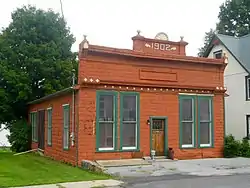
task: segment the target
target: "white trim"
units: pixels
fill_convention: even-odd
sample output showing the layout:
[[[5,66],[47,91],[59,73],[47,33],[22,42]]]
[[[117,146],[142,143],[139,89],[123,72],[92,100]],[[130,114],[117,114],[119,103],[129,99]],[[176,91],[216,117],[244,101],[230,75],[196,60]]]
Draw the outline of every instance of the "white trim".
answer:
[[[69,106],[69,104],[63,104],[62,106],[64,107],[65,106]]]
[[[51,110],[52,108],[53,107],[48,107],[47,110]]]
[[[213,94],[204,94],[190,93],[177,93],[180,95],[187,95],[191,96],[189,95],[194,96],[211,96],[211,97],[215,95]]]
[[[211,147],[213,145],[209,144],[200,144],[200,147]]]
[[[132,146],[130,147],[122,147],[122,150],[134,150],[138,148],[136,146]]]
[[[114,147],[110,148],[98,148],[99,151],[109,151],[114,150]]]
[[[194,144],[190,145],[191,144],[185,144],[181,146],[183,147],[181,148],[193,148],[194,146]]]

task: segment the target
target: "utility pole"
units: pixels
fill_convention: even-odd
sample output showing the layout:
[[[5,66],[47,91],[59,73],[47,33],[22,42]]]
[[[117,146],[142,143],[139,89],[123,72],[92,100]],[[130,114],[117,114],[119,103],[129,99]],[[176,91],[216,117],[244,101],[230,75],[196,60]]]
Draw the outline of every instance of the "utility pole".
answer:
[[[64,20],[64,16],[63,9],[62,0],[60,0],[61,12],[63,18]]]

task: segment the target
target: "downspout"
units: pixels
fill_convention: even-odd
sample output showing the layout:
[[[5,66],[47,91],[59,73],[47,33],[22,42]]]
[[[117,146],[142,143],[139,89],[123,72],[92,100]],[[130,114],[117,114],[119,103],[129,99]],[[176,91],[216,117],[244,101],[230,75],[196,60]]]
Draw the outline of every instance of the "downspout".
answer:
[[[71,146],[74,146],[75,144],[75,87],[74,89],[75,83],[75,70],[73,69],[72,84],[72,89],[73,87],[72,94],[72,124],[71,139]],[[77,148],[76,149],[77,151]]]

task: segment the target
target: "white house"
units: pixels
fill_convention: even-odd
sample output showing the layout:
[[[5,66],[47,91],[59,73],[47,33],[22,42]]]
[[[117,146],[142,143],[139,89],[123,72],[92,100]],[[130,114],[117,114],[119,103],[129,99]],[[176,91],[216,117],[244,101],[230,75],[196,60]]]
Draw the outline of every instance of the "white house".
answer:
[[[5,125],[3,124],[1,125],[0,123],[0,147],[10,147],[10,144],[6,136],[9,135],[9,130],[5,129]]]
[[[226,134],[232,134],[237,139],[242,139],[243,137],[250,136],[250,74],[250,34],[239,38],[219,34],[215,34],[212,39],[207,50],[204,55],[206,57],[222,58],[225,53],[228,58],[228,64],[225,70],[224,75],[225,87],[227,87],[227,92],[228,96],[225,99],[225,120]]]

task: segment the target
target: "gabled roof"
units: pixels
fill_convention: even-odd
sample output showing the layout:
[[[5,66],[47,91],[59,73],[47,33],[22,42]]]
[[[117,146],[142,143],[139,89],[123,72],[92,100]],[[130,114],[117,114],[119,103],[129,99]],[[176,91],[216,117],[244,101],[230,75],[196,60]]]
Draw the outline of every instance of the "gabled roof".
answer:
[[[204,55],[206,58],[209,54],[211,50],[214,45],[214,42],[217,38],[226,48],[234,57],[242,66],[246,71],[250,73],[250,34],[240,37],[236,37],[225,35],[219,34],[215,34],[210,43],[209,46],[204,54]]]

